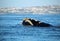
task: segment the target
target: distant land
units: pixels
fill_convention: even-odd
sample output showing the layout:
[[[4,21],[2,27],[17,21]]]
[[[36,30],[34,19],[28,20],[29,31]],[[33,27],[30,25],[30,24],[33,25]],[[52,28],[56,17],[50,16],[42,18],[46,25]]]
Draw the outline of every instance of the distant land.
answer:
[[[60,13],[60,6],[56,5],[52,5],[54,6],[35,6],[22,8],[16,8],[12,7],[8,8],[0,8],[0,14],[3,13],[34,13],[32,14],[36,13],[34,14],[39,13],[37,14],[46,13]]]

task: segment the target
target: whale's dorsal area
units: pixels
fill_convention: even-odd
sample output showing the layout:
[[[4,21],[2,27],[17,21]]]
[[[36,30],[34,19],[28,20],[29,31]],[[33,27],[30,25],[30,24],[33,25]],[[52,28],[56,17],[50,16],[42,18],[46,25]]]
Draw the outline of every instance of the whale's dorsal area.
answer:
[[[50,24],[39,21],[32,19],[28,18],[24,18],[22,24],[25,26],[29,26],[27,25],[32,26],[38,26],[43,27],[47,27],[52,26]]]

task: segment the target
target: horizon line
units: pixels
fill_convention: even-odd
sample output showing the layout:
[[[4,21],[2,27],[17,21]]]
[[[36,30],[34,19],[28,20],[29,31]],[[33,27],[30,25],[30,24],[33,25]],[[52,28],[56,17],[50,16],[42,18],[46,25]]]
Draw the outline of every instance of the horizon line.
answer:
[[[1,8],[21,8],[32,7],[37,7],[35,6],[29,6],[17,7],[13,6],[15,7],[11,6],[7,7],[9,6],[5,7],[0,7]],[[42,5],[38,7],[47,6],[60,6],[60,5]]]

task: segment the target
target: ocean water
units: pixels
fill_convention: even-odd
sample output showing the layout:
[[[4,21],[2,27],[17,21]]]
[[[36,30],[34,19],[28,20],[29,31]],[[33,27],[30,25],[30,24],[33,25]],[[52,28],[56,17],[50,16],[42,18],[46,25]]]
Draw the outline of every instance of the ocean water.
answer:
[[[10,14],[0,14],[0,41],[60,41],[60,14],[29,14],[31,13],[27,14],[14,14],[8,13]],[[30,18],[44,22],[50,24],[54,26],[55,27],[37,27],[27,26],[23,26],[22,23],[23,19],[27,17],[28,18]]]

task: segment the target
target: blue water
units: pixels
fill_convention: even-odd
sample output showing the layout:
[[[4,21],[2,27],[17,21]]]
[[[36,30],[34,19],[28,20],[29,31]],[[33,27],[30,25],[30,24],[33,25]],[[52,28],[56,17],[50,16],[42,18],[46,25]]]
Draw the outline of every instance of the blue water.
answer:
[[[0,14],[0,41],[60,41],[60,14]],[[24,26],[21,24],[23,20],[23,18],[27,18],[26,17],[38,20],[43,22],[48,23],[54,26],[55,27],[36,27],[28,26]]]

